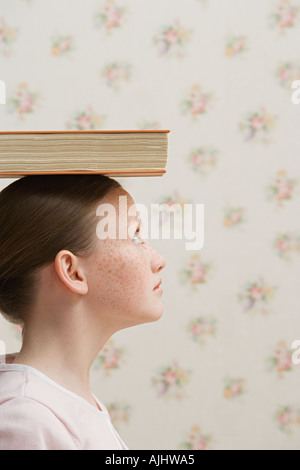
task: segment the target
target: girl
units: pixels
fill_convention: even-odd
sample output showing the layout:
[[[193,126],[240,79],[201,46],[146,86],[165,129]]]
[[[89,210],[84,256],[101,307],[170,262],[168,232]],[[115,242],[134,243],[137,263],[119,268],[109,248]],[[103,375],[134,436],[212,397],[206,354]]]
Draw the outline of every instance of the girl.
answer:
[[[163,312],[160,289],[155,288],[161,280],[159,274],[166,264],[165,260],[140,233],[141,229],[133,199],[117,181],[104,175],[35,175],[22,177],[3,189],[0,194],[0,310],[6,319],[22,326],[22,349],[9,363],[0,364],[0,450],[72,450],[128,449],[112,425],[107,409],[93,393],[90,384],[90,368],[99,352],[111,336],[119,330],[159,319]],[[115,209],[116,218],[111,210],[107,221],[115,226],[116,237],[104,238],[99,231],[97,208],[102,204],[108,204]],[[126,196],[129,210],[121,212],[119,206],[119,196]],[[128,227],[127,238],[121,238],[117,235]]]

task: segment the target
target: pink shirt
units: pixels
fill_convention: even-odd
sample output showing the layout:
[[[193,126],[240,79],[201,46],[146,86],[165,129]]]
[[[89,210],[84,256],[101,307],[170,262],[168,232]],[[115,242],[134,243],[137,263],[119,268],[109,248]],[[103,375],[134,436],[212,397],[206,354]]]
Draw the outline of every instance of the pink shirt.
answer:
[[[114,428],[107,409],[95,396],[95,399],[102,411],[99,410],[87,401],[74,393],[64,388],[36,369],[27,365],[15,364],[0,364],[0,450],[117,450],[128,449]]]

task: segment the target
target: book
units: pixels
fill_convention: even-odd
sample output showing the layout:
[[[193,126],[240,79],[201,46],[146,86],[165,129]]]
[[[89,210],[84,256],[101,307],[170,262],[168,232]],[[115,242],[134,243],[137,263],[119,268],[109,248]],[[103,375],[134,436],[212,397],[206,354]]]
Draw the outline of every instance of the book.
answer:
[[[35,174],[104,174],[111,177],[136,176],[161,176],[166,173],[166,167],[168,155],[168,134],[171,130],[83,130],[77,131],[70,130],[66,131],[0,131],[0,178],[18,177]]]

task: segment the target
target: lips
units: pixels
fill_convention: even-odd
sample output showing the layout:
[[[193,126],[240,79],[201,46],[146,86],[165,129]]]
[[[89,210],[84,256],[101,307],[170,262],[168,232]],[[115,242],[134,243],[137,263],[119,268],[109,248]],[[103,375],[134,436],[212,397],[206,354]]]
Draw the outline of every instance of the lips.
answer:
[[[161,284],[162,282],[161,278],[159,281],[154,288],[154,289],[158,288]]]

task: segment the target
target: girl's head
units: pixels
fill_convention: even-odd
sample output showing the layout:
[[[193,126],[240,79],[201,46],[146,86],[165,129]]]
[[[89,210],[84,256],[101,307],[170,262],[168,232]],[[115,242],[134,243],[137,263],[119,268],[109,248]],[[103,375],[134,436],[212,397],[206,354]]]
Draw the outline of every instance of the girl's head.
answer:
[[[23,327],[38,315],[45,322],[59,322],[67,310],[78,312],[84,311],[91,321],[95,316],[116,330],[137,324],[156,320],[162,315],[162,305],[159,294],[152,290],[160,279],[158,272],[166,265],[165,260],[152,246],[147,240],[136,238],[136,232],[139,228],[139,224],[135,217],[128,217],[129,207],[135,208],[133,199],[116,180],[103,175],[34,175],[20,178],[2,190],[0,194],[0,311],[6,319]],[[102,203],[114,205],[116,215],[116,238],[101,239],[97,234],[97,227],[99,220],[97,209]],[[129,229],[131,235],[124,239],[118,237],[120,223]],[[119,196],[126,196],[128,209],[127,213],[119,210]]]

